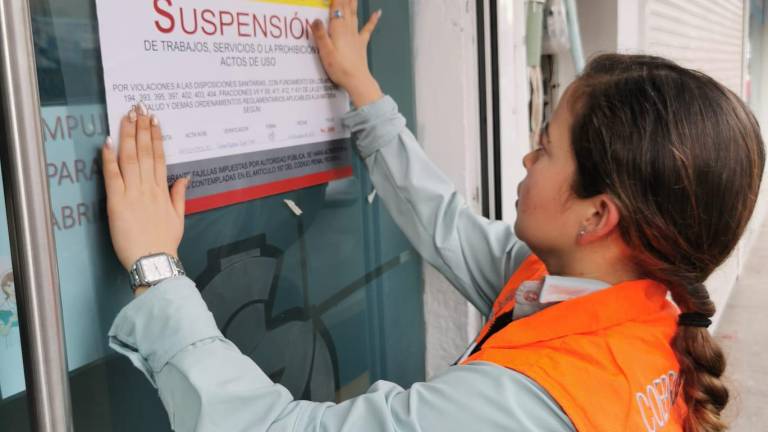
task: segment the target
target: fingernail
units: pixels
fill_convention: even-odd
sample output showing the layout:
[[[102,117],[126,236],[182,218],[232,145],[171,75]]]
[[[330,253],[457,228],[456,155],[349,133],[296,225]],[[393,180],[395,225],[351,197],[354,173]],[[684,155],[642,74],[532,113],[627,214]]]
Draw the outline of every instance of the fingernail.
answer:
[[[135,109],[132,108],[129,112],[128,115],[130,122],[136,122],[137,118],[137,115]]]
[[[159,125],[159,121],[157,117],[153,114],[154,115],[151,115],[150,119],[152,126],[157,126]]]
[[[379,18],[380,18],[383,13],[383,10],[382,9],[378,9],[376,13]]]
[[[112,136],[107,136],[105,139],[104,145],[109,149],[111,150],[114,148],[113,145],[113,141],[111,137]]]
[[[139,113],[143,116],[147,116],[148,112],[146,105],[142,102],[139,102],[138,107]]]

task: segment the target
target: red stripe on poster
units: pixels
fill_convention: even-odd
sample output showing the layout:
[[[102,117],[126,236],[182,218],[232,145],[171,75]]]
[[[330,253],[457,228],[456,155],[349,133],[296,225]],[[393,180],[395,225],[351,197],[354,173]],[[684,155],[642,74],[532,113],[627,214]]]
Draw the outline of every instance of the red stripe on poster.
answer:
[[[254,186],[186,200],[186,214],[192,214],[268,196],[317,185],[353,175],[353,168],[349,166],[331,170]]]

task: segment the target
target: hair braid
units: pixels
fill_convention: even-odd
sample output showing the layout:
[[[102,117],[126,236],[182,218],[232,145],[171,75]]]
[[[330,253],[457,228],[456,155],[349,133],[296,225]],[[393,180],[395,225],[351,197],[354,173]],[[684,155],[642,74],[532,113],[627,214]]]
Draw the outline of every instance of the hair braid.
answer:
[[[727,430],[727,425],[721,420],[721,412],[729,401],[729,391],[720,378],[725,370],[726,360],[720,347],[705,327],[679,326],[671,343],[680,364],[679,374],[683,397],[689,413],[685,421],[685,430],[691,432],[717,432]],[[715,306],[703,284],[699,283],[689,286],[684,294],[672,289],[673,298],[687,312],[697,312],[711,318],[715,312]]]

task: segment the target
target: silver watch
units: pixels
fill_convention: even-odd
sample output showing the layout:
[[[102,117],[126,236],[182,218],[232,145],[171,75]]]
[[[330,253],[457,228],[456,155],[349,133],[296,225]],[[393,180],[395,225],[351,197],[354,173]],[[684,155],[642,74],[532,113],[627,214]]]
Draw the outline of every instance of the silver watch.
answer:
[[[135,291],[138,287],[145,286],[153,286],[166,279],[177,276],[186,275],[180,261],[175,257],[164,253],[158,253],[139,258],[129,271],[131,288]]]

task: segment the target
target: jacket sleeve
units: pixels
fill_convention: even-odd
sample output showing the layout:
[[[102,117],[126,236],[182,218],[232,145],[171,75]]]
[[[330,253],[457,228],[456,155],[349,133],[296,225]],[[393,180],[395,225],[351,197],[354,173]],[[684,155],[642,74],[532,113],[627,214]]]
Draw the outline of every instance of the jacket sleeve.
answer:
[[[158,389],[173,429],[180,432],[239,432],[320,432],[389,432],[422,431],[463,432],[476,430],[528,431],[532,430],[573,431],[572,425],[555,401],[534,382],[521,374],[492,364],[479,362],[468,365],[451,367],[428,382],[415,384],[408,390],[387,381],[378,381],[365,394],[337,404],[294,400],[287,388],[272,382],[256,364],[222,336],[193,282],[184,276],[161,283],[127,305],[118,315],[109,333],[111,346],[132,361]]]
[[[359,152],[366,164],[375,189],[395,221],[422,257],[439,271],[476,307],[484,314],[489,313],[493,302],[508,278],[530,253],[528,247],[517,239],[511,226],[501,221],[491,221],[472,212],[448,178],[429,160],[413,135],[407,128],[405,119],[398,111],[398,107],[388,95],[378,101],[346,114],[342,122],[354,135]]]

